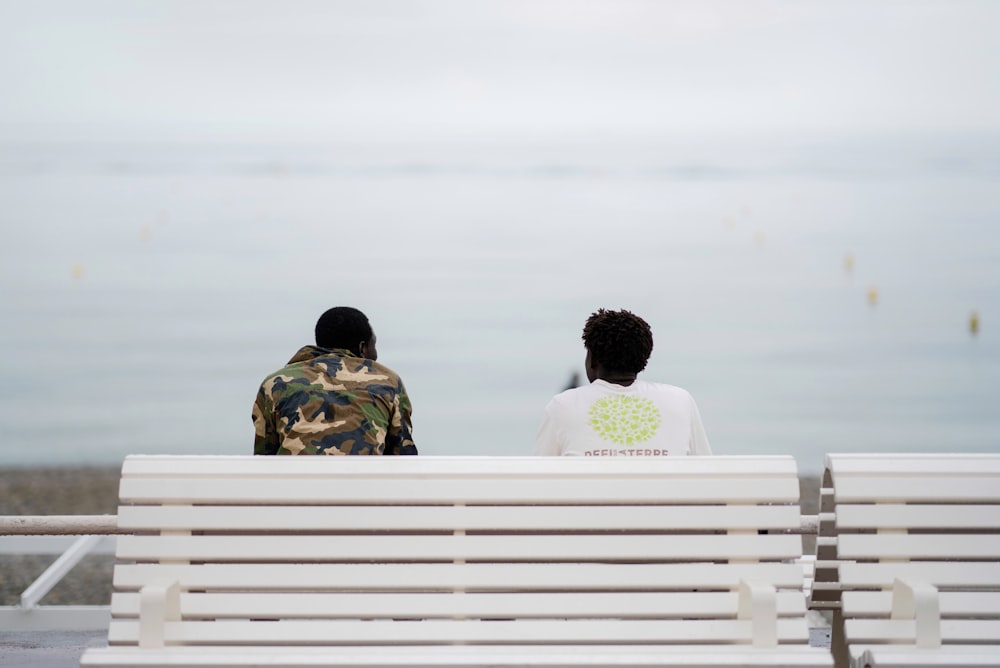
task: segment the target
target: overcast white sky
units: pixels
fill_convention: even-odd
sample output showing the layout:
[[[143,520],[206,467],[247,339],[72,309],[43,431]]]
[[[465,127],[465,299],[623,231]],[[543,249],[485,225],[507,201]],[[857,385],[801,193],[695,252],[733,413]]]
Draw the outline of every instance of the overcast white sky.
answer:
[[[871,130],[928,131],[1000,130],[1000,2],[989,0],[686,1],[604,0],[313,1],[219,0],[0,0],[0,140],[43,138],[225,138],[462,137],[518,133],[654,133]]]

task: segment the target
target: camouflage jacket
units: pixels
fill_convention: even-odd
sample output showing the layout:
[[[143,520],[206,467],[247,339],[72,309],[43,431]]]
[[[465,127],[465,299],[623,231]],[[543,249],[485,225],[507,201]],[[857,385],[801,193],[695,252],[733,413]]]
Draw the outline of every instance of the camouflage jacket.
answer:
[[[353,455],[416,455],[417,451],[411,435],[411,404],[399,375],[390,369],[371,360],[357,357],[347,350],[305,346],[296,353],[285,367],[264,379],[258,392],[252,414],[255,430],[254,454],[261,455]]]

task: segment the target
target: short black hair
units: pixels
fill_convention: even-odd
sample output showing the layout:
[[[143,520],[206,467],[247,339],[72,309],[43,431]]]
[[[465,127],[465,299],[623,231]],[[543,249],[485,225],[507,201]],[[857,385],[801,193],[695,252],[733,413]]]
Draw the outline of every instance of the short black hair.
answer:
[[[645,320],[626,310],[612,311],[601,308],[589,317],[584,327],[582,338],[593,362],[600,364],[607,371],[623,373],[638,373],[645,368],[653,348],[653,341],[651,328]]]
[[[322,314],[315,325],[315,338],[317,346],[330,349],[338,348],[345,349],[357,353],[358,344],[362,341],[366,342],[370,341],[373,335],[373,331],[366,315],[356,308],[340,306],[331,308]]]

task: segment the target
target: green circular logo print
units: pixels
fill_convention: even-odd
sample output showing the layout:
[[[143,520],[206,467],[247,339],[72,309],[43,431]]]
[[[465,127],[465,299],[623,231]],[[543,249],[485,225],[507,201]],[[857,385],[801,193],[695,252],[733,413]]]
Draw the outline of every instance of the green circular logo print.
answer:
[[[614,395],[599,400],[592,405],[589,411],[590,424],[601,438],[622,445],[632,445],[644,442],[653,437],[661,423],[661,415],[654,403],[646,398],[623,395]]]

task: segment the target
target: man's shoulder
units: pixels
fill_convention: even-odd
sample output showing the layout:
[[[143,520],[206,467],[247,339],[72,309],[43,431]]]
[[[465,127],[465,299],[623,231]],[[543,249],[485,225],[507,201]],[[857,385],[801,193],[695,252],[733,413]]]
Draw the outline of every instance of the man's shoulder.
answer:
[[[383,386],[395,389],[402,385],[401,377],[392,368],[369,359],[342,354],[342,351],[333,351],[307,346],[299,351],[285,366],[269,374],[263,379],[261,386],[264,391],[271,391],[277,385],[283,386],[287,383],[306,384],[331,390],[335,389],[330,383],[341,387],[370,387]]]
[[[652,381],[639,381],[643,384],[639,389],[640,392],[649,396],[658,396],[668,400],[677,401],[693,401],[693,397],[689,391],[681,387],[670,384]]]
[[[373,372],[389,376],[396,379],[400,377],[398,373],[391,368],[379,362],[369,361]]]
[[[580,402],[588,400],[594,396],[595,391],[591,384],[581,386],[567,389],[554,395],[550,400],[548,406],[550,410],[557,410],[562,407],[567,407],[575,405]]]

